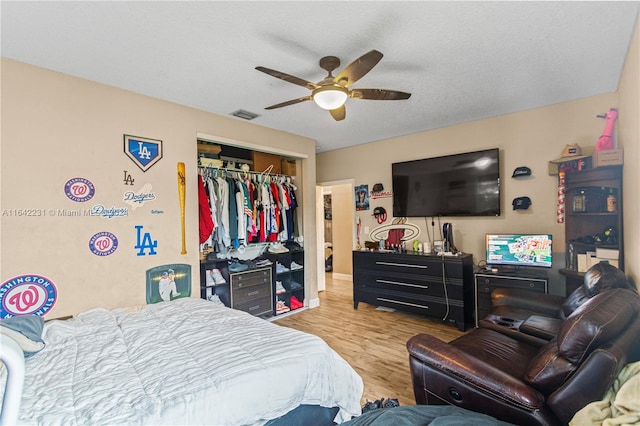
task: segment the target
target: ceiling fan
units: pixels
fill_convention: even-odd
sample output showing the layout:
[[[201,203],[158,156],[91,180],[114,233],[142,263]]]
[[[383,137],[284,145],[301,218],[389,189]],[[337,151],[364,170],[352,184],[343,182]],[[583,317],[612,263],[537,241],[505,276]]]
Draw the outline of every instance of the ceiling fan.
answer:
[[[328,72],[328,76],[316,84],[298,77],[261,66],[254,68],[257,70],[283,80],[306,88],[312,91],[311,95],[291,100],[264,108],[270,110],[312,100],[320,107],[329,111],[332,117],[337,121],[343,120],[346,115],[345,103],[347,98],[377,100],[399,100],[408,99],[412,94],[394,90],[376,89],[348,89],[351,85],[368,73],[382,58],[383,54],[376,50],[372,50],[354,61],[342,70],[337,76],[333,77],[332,72],[340,66],[340,59],[334,56],[323,57],[319,62],[320,67]]]

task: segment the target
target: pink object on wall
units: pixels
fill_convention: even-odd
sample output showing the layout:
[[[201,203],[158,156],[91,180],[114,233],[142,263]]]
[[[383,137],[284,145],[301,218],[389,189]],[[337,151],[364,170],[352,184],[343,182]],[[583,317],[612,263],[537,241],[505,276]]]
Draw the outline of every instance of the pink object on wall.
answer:
[[[595,151],[606,150],[614,149],[616,147],[614,135],[614,127],[618,114],[617,109],[611,108],[608,113],[603,116],[599,116],[605,118],[605,127],[602,134],[599,139],[595,147]]]

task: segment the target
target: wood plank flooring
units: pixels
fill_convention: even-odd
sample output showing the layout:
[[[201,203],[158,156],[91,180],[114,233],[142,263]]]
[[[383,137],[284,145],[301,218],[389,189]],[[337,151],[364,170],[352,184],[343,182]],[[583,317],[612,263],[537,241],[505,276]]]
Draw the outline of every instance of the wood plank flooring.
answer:
[[[397,398],[401,405],[415,405],[410,373],[406,343],[411,336],[420,333],[431,334],[445,341],[449,341],[464,334],[456,328],[426,317],[397,311],[393,312],[378,310],[373,306],[361,302],[356,311],[353,307],[352,281],[332,279],[328,273],[326,279],[326,290],[320,293],[320,306],[277,319],[273,322],[319,336],[347,361],[362,377],[364,384],[364,392],[360,404],[382,398]]]

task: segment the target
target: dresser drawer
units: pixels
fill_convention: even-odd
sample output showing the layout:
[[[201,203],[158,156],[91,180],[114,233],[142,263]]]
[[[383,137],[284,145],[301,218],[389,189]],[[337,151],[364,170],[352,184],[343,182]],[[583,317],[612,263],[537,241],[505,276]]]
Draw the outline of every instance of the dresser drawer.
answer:
[[[270,295],[257,299],[251,300],[247,300],[240,303],[234,303],[233,308],[239,310],[247,312],[253,315],[260,315],[268,313],[272,313],[273,309],[272,303],[272,299]]]
[[[254,270],[246,272],[236,273],[231,274],[231,283],[232,291],[235,291],[244,287],[253,286],[258,284],[271,283],[271,268],[264,268],[262,269]]]
[[[441,257],[433,256],[401,254],[370,253],[364,252],[362,253],[354,252],[353,260],[354,262],[353,268],[362,271],[370,271],[396,273],[405,273],[414,274],[422,276],[432,276],[441,277],[444,271],[445,276],[455,278],[463,279],[463,271],[461,259],[453,256],[447,257],[445,262]]]
[[[271,283],[263,283],[249,286],[243,286],[240,288],[232,290],[232,304],[235,306],[246,301],[258,299],[264,297],[270,297],[272,293],[271,290]]]
[[[444,293],[445,288],[441,277],[426,276],[422,276],[414,274],[400,273],[395,274],[387,273],[377,273],[363,272],[354,277],[354,285],[365,287],[373,291],[377,289],[395,291],[405,293],[409,295],[414,294],[430,295],[440,297],[445,297]],[[463,295],[463,280],[446,278],[448,297],[456,299],[461,299]]]

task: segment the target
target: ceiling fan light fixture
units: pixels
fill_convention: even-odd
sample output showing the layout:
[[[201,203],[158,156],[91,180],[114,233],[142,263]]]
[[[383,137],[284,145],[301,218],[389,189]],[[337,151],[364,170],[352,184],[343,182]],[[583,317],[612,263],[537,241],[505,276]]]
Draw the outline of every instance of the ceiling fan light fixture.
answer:
[[[328,86],[323,86],[318,88],[313,91],[312,96],[315,103],[321,108],[327,110],[333,110],[343,106],[348,97],[348,89],[335,85],[330,85]]]

